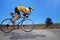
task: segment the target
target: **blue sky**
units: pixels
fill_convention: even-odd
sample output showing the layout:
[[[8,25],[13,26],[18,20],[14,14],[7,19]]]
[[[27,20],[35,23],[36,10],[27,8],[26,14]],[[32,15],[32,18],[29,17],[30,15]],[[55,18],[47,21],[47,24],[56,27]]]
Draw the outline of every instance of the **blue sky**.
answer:
[[[53,20],[51,21],[55,23],[60,23],[60,0],[0,0],[0,23],[3,19],[10,18],[10,12],[14,12],[14,8],[17,6],[26,6],[27,7],[31,6],[35,9],[34,10],[30,16],[29,18],[33,20],[35,24],[38,24],[45,23],[46,18],[49,17]]]

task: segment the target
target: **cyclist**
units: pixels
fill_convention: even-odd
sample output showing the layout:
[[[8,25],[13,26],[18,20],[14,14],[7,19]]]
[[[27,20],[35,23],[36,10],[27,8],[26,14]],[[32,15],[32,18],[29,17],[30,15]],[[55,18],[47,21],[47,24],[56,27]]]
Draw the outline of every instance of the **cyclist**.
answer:
[[[18,17],[22,17],[21,16],[20,12],[24,13],[21,15],[26,16],[26,14],[32,12],[33,11],[33,7],[29,7],[29,8],[22,6],[18,6],[16,7],[15,8],[15,14],[14,21],[14,25],[16,25],[16,20],[20,18]]]

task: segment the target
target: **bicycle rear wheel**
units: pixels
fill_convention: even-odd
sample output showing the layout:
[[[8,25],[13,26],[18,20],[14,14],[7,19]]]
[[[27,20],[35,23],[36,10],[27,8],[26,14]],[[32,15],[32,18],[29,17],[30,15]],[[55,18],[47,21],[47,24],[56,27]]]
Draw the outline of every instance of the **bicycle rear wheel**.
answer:
[[[32,20],[28,19],[27,19],[23,21],[22,24],[22,30],[26,32],[31,32],[34,28],[34,22]]]
[[[1,30],[2,32],[7,33],[11,32],[13,29],[13,25],[12,20],[8,19],[6,19],[2,21],[1,24],[2,25]]]

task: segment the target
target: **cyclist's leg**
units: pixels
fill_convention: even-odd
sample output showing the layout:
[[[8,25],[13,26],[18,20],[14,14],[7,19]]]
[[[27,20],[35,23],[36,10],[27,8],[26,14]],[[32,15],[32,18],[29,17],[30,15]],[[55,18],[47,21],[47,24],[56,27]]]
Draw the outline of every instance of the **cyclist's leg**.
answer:
[[[18,10],[16,6],[15,10],[15,14],[14,21],[14,25],[16,25],[16,21],[19,17],[20,16],[20,12]]]

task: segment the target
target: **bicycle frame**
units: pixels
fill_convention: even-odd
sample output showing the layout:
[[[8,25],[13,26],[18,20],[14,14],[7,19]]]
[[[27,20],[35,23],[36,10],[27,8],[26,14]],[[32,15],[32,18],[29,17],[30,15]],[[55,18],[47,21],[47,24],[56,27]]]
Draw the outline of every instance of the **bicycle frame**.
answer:
[[[25,17],[20,17],[23,18],[17,25],[19,25],[19,23],[22,23],[25,19]]]

